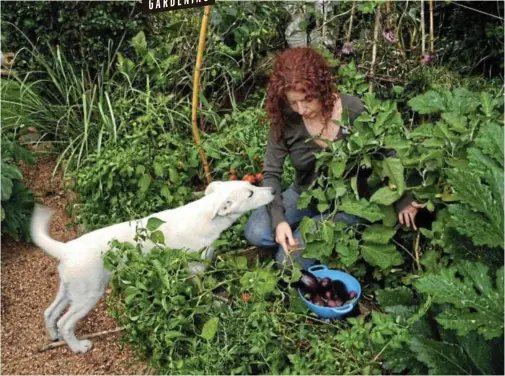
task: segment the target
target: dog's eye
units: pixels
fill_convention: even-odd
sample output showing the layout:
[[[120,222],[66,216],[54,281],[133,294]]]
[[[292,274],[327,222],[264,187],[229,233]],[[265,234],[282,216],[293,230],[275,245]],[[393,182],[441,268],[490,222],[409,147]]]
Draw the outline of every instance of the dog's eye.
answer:
[[[252,197],[254,193],[253,191],[250,191],[249,197]]]

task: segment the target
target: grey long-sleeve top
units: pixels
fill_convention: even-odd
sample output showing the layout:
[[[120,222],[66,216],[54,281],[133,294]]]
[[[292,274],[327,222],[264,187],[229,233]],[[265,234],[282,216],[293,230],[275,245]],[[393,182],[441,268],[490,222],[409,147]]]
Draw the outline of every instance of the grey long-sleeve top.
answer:
[[[273,137],[272,131],[269,133],[263,168],[263,186],[275,188],[275,197],[271,204],[267,205],[272,221],[272,228],[275,229],[280,222],[285,221],[284,211],[282,203],[281,188],[280,182],[284,164],[286,157],[289,155],[296,172],[293,188],[296,192],[300,193],[308,188],[317,177],[315,169],[316,162],[315,155],[323,149],[314,140],[306,141],[312,137],[305,126],[302,118],[298,113],[290,112],[286,115],[285,124],[280,141],[276,143]],[[341,99],[343,110],[347,112],[349,120],[351,124],[365,109],[364,105],[359,98],[352,96],[341,94]],[[337,135],[337,139],[345,137],[342,126]]]

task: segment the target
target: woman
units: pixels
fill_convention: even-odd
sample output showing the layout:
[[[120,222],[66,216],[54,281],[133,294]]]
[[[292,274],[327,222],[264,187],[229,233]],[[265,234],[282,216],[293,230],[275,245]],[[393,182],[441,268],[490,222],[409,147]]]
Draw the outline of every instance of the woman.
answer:
[[[297,209],[297,201],[302,191],[306,190],[317,177],[315,170],[315,155],[328,145],[320,139],[334,140],[345,137],[345,130],[334,122],[342,120],[342,115],[345,110],[351,123],[364,109],[364,105],[359,98],[337,93],[334,88],[333,75],[325,59],[310,48],[291,48],[279,55],[274,65],[274,71],[270,79],[267,92],[267,111],[271,125],[264,162],[263,175],[263,186],[273,187],[276,193],[274,201],[267,207],[260,208],[252,214],[246,226],[245,235],[249,242],[256,246],[267,247],[279,247],[276,257],[277,262],[283,263],[287,253],[305,269],[316,261],[302,258],[300,251],[289,252],[294,248],[301,248],[302,240],[299,231],[294,231],[304,216],[316,217],[322,215],[313,209]],[[421,205],[408,199],[406,203],[398,203],[401,207],[398,216],[401,223],[415,228],[414,219]],[[295,181],[293,185],[281,194],[280,183],[284,162],[289,155],[296,171]],[[341,212],[334,218],[351,224],[359,223],[360,218]]]

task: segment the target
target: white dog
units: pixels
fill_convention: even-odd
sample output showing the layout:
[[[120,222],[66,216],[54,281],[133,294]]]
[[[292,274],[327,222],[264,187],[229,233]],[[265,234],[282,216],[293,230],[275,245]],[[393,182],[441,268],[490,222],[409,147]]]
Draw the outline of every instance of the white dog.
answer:
[[[213,182],[207,187],[204,197],[181,207],[153,214],[138,221],[120,223],[88,233],[67,243],[63,243],[50,238],[49,227],[52,211],[42,206],[36,206],[31,223],[31,236],[35,244],[60,261],[59,267],[60,286],[55,300],[45,312],[45,325],[51,340],[64,339],[73,352],[85,353],[92,347],[92,341],[76,339],[74,332],[77,321],[86,316],[102,296],[111,274],[105,269],[101,256],[108,250],[110,241],[114,239],[124,242],[134,242],[137,225],[145,227],[149,218],[156,217],[165,222],[158,228],[164,235],[166,247],[174,249],[186,249],[190,251],[198,251],[208,247],[202,256],[210,260],[213,255],[211,244],[244,213],[270,203],[275,195],[271,188],[260,188],[243,181],[231,181],[227,182]],[[145,241],[143,251],[147,252],[155,246],[151,241]],[[58,321],[58,318],[70,303],[70,308]],[[204,267],[201,263],[195,270],[203,271]]]

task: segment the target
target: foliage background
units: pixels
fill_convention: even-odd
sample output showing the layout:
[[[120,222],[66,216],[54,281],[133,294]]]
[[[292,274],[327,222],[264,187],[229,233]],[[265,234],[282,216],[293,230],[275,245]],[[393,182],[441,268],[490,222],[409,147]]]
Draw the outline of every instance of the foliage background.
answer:
[[[369,223],[349,227],[330,221],[301,223],[309,245],[306,251],[329,265],[360,277],[371,313],[332,324],[321,323],[293,298],[297,293],[287,288],[290,278],[270,264],[229,255],[224,251],[247,246],[243,236],[244,217],[220,238],[221,256],[194,286],[185,280],[186,255],[158,250],[144,259],[132,245],[118,244],[107,260],[114,271],[110,311],[126,329],[124,340],[134,345],[162,373],[277,373],[296,374],[363,373],[503,374],[503,2],[434,2],[434,51],[421,52],[420,2],[344,1],[320,7],[313,3],[218,3],[212,10],[202,74],[198,123],[215,180],[260,174],[268,127],[264,109],[265,86],[275,53],[296,38],[285,32],[295,15],[301,15],[300,34],[327,58],[338,78],[341,92],[361,96],[367,107],[345,145],[336,143],[319,156],[324,177],[300,201],[315,200],[321,207],[330,206],[365,217]],[[142,15],[139,2],[78,2],[2,2],[2,51],[14,51],[16,75],[0,81],[2,113],[2,232],[23,239],[33,199],[21,182],[17,161],[33,162],[33,156],[16,144],[35,128],[38,138],[30,143],[51,142],[55,156],[79,199],[72,208],[73,218],[89,230],[192,201],[205,182],[190,128],[192,80],[202,9]],[[407,190],[428,207],[419,233],[398,226],[389,201]],[[370,172],[367,178],[379,190],[368,198],[355,195],[356,167]],[[294,175],[288,161],[282,184],[288,187]],[[228,301],[219,305],[211,293],[225,293]],[[425,27],[429,31],[429,2],[425,1]],[[122,267],[123,256],[130,260],[131,268]],[[382,159],[384,149],[396,151]]]

